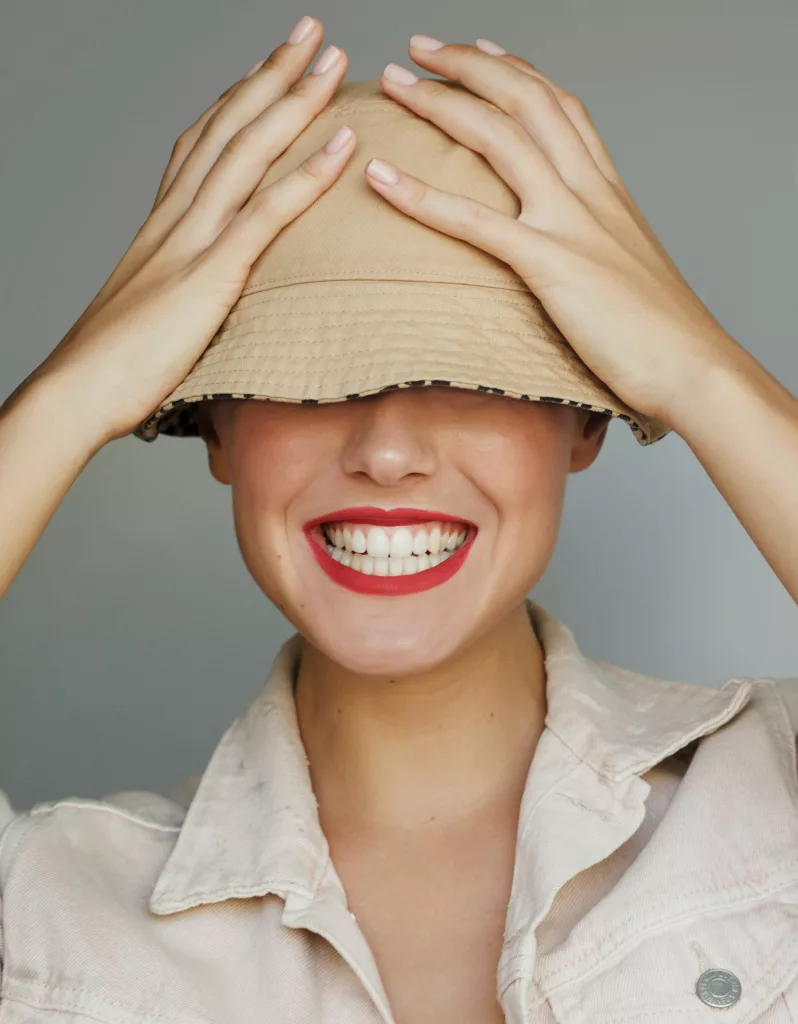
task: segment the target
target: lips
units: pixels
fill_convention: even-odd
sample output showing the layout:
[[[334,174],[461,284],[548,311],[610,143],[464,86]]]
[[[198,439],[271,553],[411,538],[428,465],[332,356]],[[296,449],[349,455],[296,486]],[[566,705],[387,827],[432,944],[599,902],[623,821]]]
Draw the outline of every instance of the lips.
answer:
[[[322,569],[334,582],[356,592],[377,595],[395,596],[420,592],[441,584],[452,577],[463,565],[477,532],[476,525],[467,520],[432,510],[404,508],[388,510],[370,507],[358,507],[338,510],[309,521],[303,528],[315,558]]]
[[[468,522],[448,514],[435,511],[410,508],[400,508],[389,510],[372,507],[352,507],[336,511],[309,521],[304,527],[305,530],[327,522],[348,521],[355,523],[381,525],[385,526],[422,523],[429,521]]]

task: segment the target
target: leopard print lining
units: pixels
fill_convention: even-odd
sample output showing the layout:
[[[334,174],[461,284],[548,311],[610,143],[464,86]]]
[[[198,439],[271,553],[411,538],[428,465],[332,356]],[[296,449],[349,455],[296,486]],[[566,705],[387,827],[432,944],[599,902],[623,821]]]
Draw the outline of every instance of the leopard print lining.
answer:
[[[199,432],[193,405],[203,400],[224,399],[242,399],[273,400],[268,397],[250,393],[207,393],[188,399],[180,399],[167,403],[134,430],[133,435],[147,442],[153,441],[161,434],[183,437],[199,437]],[[516,398],[521,400],[548,402],[576,407],[618,418],[628,423],[642,445],[651,443],[644,429],[631,417],[624,413],[615,413],[610,409],[582,402],[550,396],[531,396],[485,385],[468,386],[441,379],[423,379],[390,384],[370,391],[349,394],[340,399],[315,399],[279,400],[293,402],[297,404],[327,404],[338,401],[347,401],[402,388],[432,386],[449,386]]]

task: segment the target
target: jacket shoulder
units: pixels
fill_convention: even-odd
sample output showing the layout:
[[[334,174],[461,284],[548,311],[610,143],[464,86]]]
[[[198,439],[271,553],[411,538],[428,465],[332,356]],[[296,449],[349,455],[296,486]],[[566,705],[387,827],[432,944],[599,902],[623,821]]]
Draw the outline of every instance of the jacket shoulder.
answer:
[[[176,841],[190,801],[190,792],[174,787],[165,794],[141,790],[129,790],[113,793],[98,799],[71,797],[36,804],[25,810],[14,810],[6,793],[0,792],[0,906],[13,867],[32,861],[70,866],[79,871],[90,869],[113,873],[117,866],[128,865],[138,856],[140,865],[151,864],[153,869],[163,860]]]

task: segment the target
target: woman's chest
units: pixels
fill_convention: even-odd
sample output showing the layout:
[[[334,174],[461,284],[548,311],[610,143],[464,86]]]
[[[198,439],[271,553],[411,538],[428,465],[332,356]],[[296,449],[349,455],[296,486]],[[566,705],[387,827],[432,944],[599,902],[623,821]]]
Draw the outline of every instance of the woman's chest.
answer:
[[[335,864],[347,895],[347,903],[372,951],[396,1024],[437,1024],[451,1020],[463,1024],[502,1024],[505,1019],[497,996],[497,970],[502,949],[513,868],[512,843],[493,838],[488,842],[447,848],[372,848],[367,855],[339,854]]]

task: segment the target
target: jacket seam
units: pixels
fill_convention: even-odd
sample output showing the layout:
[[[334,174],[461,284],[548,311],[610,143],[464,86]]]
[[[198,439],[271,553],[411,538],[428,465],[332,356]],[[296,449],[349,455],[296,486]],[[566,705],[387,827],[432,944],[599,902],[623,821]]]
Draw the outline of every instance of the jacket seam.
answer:
[[[684,920],[688,920],[706,908],[702,906],[693,906],[678,914],[660,919],[643,931],[639,931],[606,949],[587,971],[576,977],[559,983],[560,987],[571,985],[584,980],[586,976],[596,971],[626,945],[633,943],[637,944]],[[794,887],[798,880],[795,876],[780,884],[725,905],[725,910],[730,913],[749,905],[760,902],[786,888]],[[546,979],[553,984],[547,986],[547,992],[552,993],[558,989],[558,979],[586,961],[596,951],[593,946],[568,964],[552,972]],[[638,915],[635,913],[616,923],[608,935],[610,939],[622,931]],[[721,891],[727,887],[719,886],[699,889],[681,895],[688,897]],[[798,864],[798,857],[771,872],[769,877]],[[508,981],[507,986],[525,975],[521,972],[513,975]],[[523,954],[510,959],[509,963],[522,958]],[[707,909],[711,909],[718,904],[710,904]],[[663,901],[654,907],[666,905]]]
[[[181,832],[181,826],[169,826],[153,821],[111,804],[68,799],[49,805],[32,808],[28,813],[32,817],[40,819],[64,807],[73,809],[107,813],[152,830],[172,834]]]

